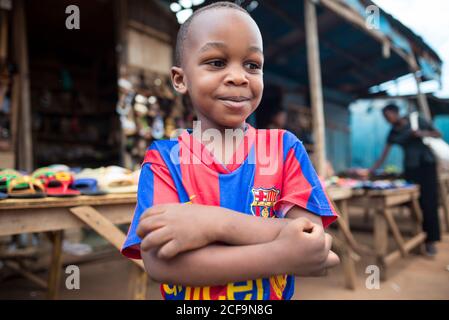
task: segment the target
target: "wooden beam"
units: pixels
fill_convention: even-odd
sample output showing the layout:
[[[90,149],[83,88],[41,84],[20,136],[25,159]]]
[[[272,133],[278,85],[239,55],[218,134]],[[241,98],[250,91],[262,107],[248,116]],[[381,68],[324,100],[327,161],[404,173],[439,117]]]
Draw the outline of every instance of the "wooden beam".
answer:
[[[315,148],[314,153],[315,167],[318,174],[324,176],[326,169],[325,130],[323,94],[322,89],[321,72],[318,37],[318,28],[315,4],[310,0],[304,0],[305,18],[306,42],[307,50],[308,72],[311,102],[311,106],[313,126],[313,133]]]
[[[271,44],[267,47],[265,51],[265,55],[267,59],[276,56],[279,52],[284,51],[288,51],[292,47],[301,43],[304,42],[305,38],[304,25],[300,24],[298,19],[296,24],[296,28],[290,32],[283,36],[278,39],[275,43]],[[319,32],[323,33],[329,30],[335,26],[338,21],[336,17],[332,12],[328,10],[323,14],[319,18],[318,22]]]
[[[0,29],[0,63],[4,63],[7,57],[8,49],[8,16],[6,11],[4,10],[0,10],[0,24],[1,22]]]
[[[404,248],[407,253],[408,253],[413,249],[420,246],[421,244],[425,242],[426,236],[427,235],[423,232],[419,234],[410,239],[404,244]],[[403,256],[400,250],[395,250],[384,257],[383,261],[386,266],[390,265],[395,261]]]
[[[78,207],[70,208],[70,212],[76,216],[90,227],[120,251],[124,242],[125,242],[126,236],[123,232],[108,219],[99,212],[93,208],[89,206],[80,206]],[[144,271],[145,269],[142,260],[133,260],[132,261]]]
[[[13,5],[13,15],[14,45],[15,59],[17,62],[19,70],[20,95],[19,114],[19,121],[21,129],[17,132],[19,133],[17,143],[18,161],[17,165],[19,169],[23,169],[30,172],[33,168],[33,155],[31,131],[31,108],[30,95],[29,72],[29,67],[27,41],[25,10],[24,0],[16,0]]]
[[[44,289],[48,289],[48,285],[46,281],[37,276],[31,272],[21,267],[19,263],[12,261],[5,261],[5,266],[18,273],[24,277],[38,285],[40,287]]]
[[[370,61],[362,61],[353,55],[337,46],[329,41],[323,40],[319,42],[323,44],[323,46],[324,46],[330,49],[338,55],[342,57],[350,62],[355,65],[357,69],[367,70],[376,81],[380,81],[384,82],[384,76],[379,72],[373,68],[371,68],[368,62]]]

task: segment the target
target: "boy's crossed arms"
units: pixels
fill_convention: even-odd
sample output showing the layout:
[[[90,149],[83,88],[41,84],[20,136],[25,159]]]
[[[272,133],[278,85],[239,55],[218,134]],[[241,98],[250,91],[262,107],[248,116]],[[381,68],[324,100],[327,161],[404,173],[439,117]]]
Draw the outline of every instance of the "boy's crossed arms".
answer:
[[[212,286],[285,274],[300,276],[315,276],[322,275],[326,269],[339,264],[339,257],[330,250],[332,242],[330,235],[324,232],[320,217],[296,206],[289,210],[285,219],[266,219],[244,214],[222,207],[192,204],[165,204],[154,206],[146,211],[140,219],[136,234],[141,238],[141,255],[148,273],[155,281],[186,286]]]

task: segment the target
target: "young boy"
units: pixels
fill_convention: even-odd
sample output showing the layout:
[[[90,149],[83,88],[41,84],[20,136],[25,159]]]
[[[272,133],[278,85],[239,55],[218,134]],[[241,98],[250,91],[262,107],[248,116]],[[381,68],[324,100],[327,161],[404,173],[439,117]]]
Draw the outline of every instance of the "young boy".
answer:
[[[249,14],[237,5],[226,2],[218,2],[196,11],[182,26],[178,34],[176,49],[176,66],[172,68],[172,82],[178,93],[189,95],[200,123],[193,130],[184,130],[177,139],[154,142],[148,150],[143,163],[139,184],[137,208],[121,253],[130,258],[143,259],[147,272],[152,279],[161,283],[161,291],[164,299],[252,299],[257,300],[290,299],[294,292],[294,276],[322,275],[326,269],[339,263],[338,257],[331,251],[331,237],[323,231],[337,216],[326,196],[302,144],[293,134],[284,130],[257,130],[244,122],[260,103],[263,89],[263,64],[262,37],[256,24]]]

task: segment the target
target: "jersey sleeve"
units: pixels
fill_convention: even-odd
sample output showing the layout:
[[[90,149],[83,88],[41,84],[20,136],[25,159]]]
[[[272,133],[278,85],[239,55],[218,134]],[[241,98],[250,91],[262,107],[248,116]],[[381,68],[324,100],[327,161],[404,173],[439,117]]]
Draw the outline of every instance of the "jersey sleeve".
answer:
[[[321,216],[324,228],[326,227],[338,218],[336,211],[329,199],[304,147],[302,143],[290,131],[285,131],[283,139],[283,149],[284,163],[283,170],[282,187],[280,199],[275,204],[275,211],[279,212],[280,217],[284,217],[288,210],[295,205],[305,209],[314,214]]]
[[[148,150],[140,173],[137,196],[137,203],[131,225],[130,225],[126,239],[121,251],[124,256],[134,259],[141,259],[140,248],[141,239],[137,236],[136,231],[140,218],[146,209],[150,208],[154,205],[168,203],[179,203],[179,197],[175,185],[168,169],[164,164],[157,150]]]

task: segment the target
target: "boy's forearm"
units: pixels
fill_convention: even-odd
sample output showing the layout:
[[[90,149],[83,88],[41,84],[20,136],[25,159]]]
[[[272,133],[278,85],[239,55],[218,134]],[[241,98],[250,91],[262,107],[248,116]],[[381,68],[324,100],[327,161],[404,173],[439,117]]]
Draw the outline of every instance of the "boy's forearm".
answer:
[[[157,258],[156,251],[151,249],[149,252],[141,252],[142,257],[147,271],[151,278],[157,282],[188,286],[203,286],[224,285],[228,283],[268,277],[274,275],[283,274],[287,273],[288,268],[282,261],[282,249],[274,241],[269,243],[243,246],[230,246],[214,244],[198,249],[182,253],[172,259],[166,260]]]
[[[248,245],[266,243],[274,240],[282,229],[289,221],[285,219],[263,218],[244,214],[228,209],[220,207],[212,207],[211,205],[210,210],[215,211],[211,213],[216,215],[217,219],[211,227],[213,233],[212,237],[215,241],[225,243],[231,245]]]

